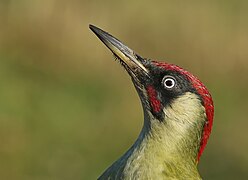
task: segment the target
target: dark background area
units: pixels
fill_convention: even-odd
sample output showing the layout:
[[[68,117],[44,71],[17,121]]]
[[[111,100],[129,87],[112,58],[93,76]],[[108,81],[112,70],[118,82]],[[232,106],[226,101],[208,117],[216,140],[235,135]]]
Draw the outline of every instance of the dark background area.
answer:
[[[208,144],[199,164],[200,172],[204,179],[248,179],[248,130],[247,108],[248,94],[248,1],[243,0],[195,1],[171,1],[167,0],[153,1],[110,0],[102,1],[73,0],[69,1],[61,0],[0,0],[0,179],[12,180],[75,179],[95,179],[134,142],[142,126],[143,118],[140,102],[129,77],[120,65],[114,61],[111,54],[107,49],[88,28],[89,23],[94,24],[113,34],[142,56],[177,64],[188,70],[200,78],[211,91],[215,103],[215,116],[213,130]]]

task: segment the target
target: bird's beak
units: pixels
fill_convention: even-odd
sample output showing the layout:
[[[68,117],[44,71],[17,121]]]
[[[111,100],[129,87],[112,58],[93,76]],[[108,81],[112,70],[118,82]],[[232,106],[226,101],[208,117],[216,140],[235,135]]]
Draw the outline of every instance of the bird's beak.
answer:
[[[132,75],[136,76],[140,74],[144,75],[148,75],[148,70],[144,65],[144,59],[137,55],[134,51],[129,48],[116,38],[104,31],[99,28],[92,25],[89,25],[89,27],[97,36],[113,53],[121,62],[121,64],[123,64],[126,70]]]

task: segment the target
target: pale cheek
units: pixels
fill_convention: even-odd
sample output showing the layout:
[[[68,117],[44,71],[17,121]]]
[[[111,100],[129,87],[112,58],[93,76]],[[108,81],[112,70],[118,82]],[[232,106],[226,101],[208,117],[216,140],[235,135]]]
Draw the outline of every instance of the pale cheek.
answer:
[[[183,95],[175,100],[175,101],[171,103],[171,105],[166,108],[163,109],[163,110],[165,114],[165,118],[167,118],[171,120],[171,122],[166,121],[168,122],[166,123],[172,123],[180,127],[185,126],[183,127],[187,128],[187,126],[191,126],[199,123],[202,124],[198,121],[205,121],[206,118],[205,109],[202,105],[200,101],[195,94],[191,93],[185,93],[187,94]]]

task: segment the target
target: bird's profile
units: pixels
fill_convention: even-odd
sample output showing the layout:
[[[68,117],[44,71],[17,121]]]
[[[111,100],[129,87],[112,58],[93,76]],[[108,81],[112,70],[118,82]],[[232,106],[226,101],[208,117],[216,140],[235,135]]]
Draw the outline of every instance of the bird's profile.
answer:
[[[164,62],[153,61],[142,57],[129,48],[120,41],[108,33],[90,24],[90,28],[107,47],[111,50],[115,57],[119,60],[130,76],[140,98],[143,109],[144,117],[144,124],[139,136],[136,141],[128,151],[108,168],[99,178],[102,180],[108,179],[109,180],[126,179],[130,180],[135,179],[147,180],[174,179],[201,179],[197,167],[199,159],[206,145],[211,132],[214,110],[213,102],[210,94],[206,88],[200,80],[187,71],[175,65]]]

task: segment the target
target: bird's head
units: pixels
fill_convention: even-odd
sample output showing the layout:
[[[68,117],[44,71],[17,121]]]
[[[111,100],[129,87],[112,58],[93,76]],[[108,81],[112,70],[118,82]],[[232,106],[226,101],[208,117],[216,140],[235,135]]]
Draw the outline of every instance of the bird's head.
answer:
[[[164,62],[155,61],[143,58],[125,45],[120,41],[108,33],[90,24],[90,29],[94,32],[103,43],[108,47],[130,75],[134,85],[140,97],[142,103],[145,116],[145,124],[148,130],[162,131],[166,131],[167,136],[178,136],[178,139],[182,139],[177,143],[186,143],[189,149],[196,149],[195,156],[196,161],[198,161],[207,143],[212,127],[214,110],[212,98],[209,92],[200,80],[187,71],[175,65]],[[191,140],[196,142],[191,145],[188,145]],[[185,140],[184,136],[188,136],[189,138]],[[187,148],[186,146],[182,148]]]

